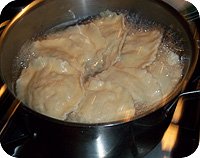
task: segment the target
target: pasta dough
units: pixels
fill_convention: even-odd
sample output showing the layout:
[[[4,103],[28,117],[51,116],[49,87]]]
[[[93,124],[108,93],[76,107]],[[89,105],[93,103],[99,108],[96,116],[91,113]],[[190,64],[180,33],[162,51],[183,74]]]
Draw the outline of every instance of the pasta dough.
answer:
[[[121,59],[119,63],[118,62],[118,66],[134,67],[139,68],[144,68],[152,63],[156,58],[157,52],[158,54],[158,48],[161,42],[162,37],[162,33],[160,31],[156,30],[144,32],[136,31],[134,30],[127,36],[122,51]]]
[[[135,113],[134,102],[130,93],[124,88],[120,86],[109,81],[104,82],[100,80],[93,78],[89,81],[85,87],[86,92],[84,98],[80,104],[77,110],[70,114],[68,120],[79,122],[95,123],[111,121],[118,121],[121,119],[125,120],[129,120]]]
[[[88,24],[84,25],[77,25],[69,27],[65,31],[60,33],[47,36],[44,40],[33,43],[33,51],[37,55],[41,54],[41,51],[45,55],[58,57],[67,61],[74,67],[80,71],[84,73],[85,79],[92,75],[96,72],[102,71],[117,62],[119,58],[121,52],[121,48],[128,30],[124,23],[124,17],[122,14],[120,16],[113,12],[107,11],[101,14],[102,16]]]
[[[129,91],[131,93],[132,97],[137,104],[139,106],[148,104],[151,105],[152,103],[156,103],[158,101],[162,98],[161,88],[157,82],[157,80],[153,78],[153,76],[145,70],[141,70],[134,68],[122,68],[114,67],[115,66],[111,67],[106,71],[105,71],[97,76],[104,81],[110,81],[119,85],[123,87]]]
[[[23,70],[21,75],[17,82],[17,88],[16,86],[18,96],[23,102],[35,110],[49,116],[60,119],[65,119],[67,114],[74,110],[79,103],[83,96],[83,89],[80,80],[80,76],[74,68],[70,66],[67,62],[62,60],[48,57],[39,57],[31,62],[28,68]]]

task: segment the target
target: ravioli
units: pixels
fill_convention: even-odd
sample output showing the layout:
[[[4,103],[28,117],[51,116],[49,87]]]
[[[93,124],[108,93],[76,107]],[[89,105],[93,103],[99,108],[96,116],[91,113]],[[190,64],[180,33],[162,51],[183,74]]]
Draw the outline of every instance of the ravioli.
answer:
[[[159,53],[157,58],[147,69],[152,75],[153,77],[157,79],[157,81],[162,88],[162,92],[164,95],[165,96],[169,94],[175,87],[179,82],[181,77],[182,77],[182,65],[181,67],[179,56],[173,52],[162,46],[162,51]]]
[[[127,89],[131,93],[132,97],[139,107],[140,106],[146,104],[150,105],[153,103],[155,103],[161,99],[162,97],[161,89],[156,79],[154,79],[152,75],[145,70],[138,69],[134,68],[126,68],[114,67],[115,66],[111,67],[106,71],[103,72],[97,76],[99,78],[104,81],[110,81],[119,85]]]
[[[54,58],[46,57],[40,57],[33,60],[30,63],[28,68],[23,70],[21,75],[17,82],[17,86],[16,88],[18,96],[22,101],[22,102],[26,104],[33,109],[48,116],[64,120],[67,114],[74,110],[81,100],[83,96],[83,89],[80,80],[80,76],[75,69],[70,66],[66,61],[59,60]]]
[[[90,23],[86,24],[71,26],[64,31],[62,31],[56,34],[48,35],[45,39],[36,41],[33,45],[33,52],[35,52],[36,56],[42,54],[54,57],[59,57],[60,59],[68,61],[71,65],[84,74],[85,78],[87,78],[98,72],[102,71],[117,62],[120,56],[121,52],[121,48],[125,39],[126,33],[127,35],[128,30],[125,25],[124,18],[122,14],[118,15],[113,12],[108,11],[101,13],[101,16]]]
[[[95,25],[91,24],[87,24],[89,25],[77,25],[73,27],[70,27],[64,31],[63,32],[62,36],[58,36],[61,34],[56,35],[52,35],[41,41],[36,41],[33,45],[33,53],[34,51],[36,55],[41,55],[41,53],[45,55],[59,58],[68,62],[75,68],[81,72],[84,71],[85,64],[89,61],[93,59],[97,52],[102,49],[102,45],[104,44],[104,39],[101,35],[98,29]]]
[[[104,82],[95,78],[91,78],[90,80],[85,86],[86,93],[83,99],[79,105],[78,109],[73,112],[68,116],[67,120],[69,121],[85,123],[96,123],[109,122],[123,120],[130,120],[130,118],[134,116],[135,113],[134,102],[130,93],[124,88],[120,86],[109,81]]]
[[[144,68],[152,63],[156,58],[156,56],[158,52],[158,48],[161,42],[162,37],[162,33],[158,30],[150,30],[146,32],[142,31],[134,30],[130,32],[130,33],[126,38],[124,45],[122,49],[122,53],[120,61],[118,64],[118,66],[124,67],[122,66],[140,68]]]
[[[101,53],[102,55],[102,59],[104,62],[104,70],[106,69],[118,61],[121,54],[121,49],[123,45],[125,38],[128,32],[128,29],[125,23],[124,15],[122,14],[118,15],[114,12],[107,11],[101,13],[101,18],[98,19],[93,21],[93,22],[100,30],[102,34],[102,35],[105,39],[105,46],[104,44],[105,50]]]

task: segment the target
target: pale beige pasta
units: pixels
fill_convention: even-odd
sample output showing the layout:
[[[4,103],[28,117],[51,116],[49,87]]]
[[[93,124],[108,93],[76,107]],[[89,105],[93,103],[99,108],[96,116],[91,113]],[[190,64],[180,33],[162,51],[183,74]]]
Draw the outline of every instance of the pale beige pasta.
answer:
[[[93,78],[85,86],[86,93],[84,98],[81,102],[77,110],[76,110],[69,115],[68,119],[69,121],[87,123],[92,123],[109,122],[123,120],[129,120],[135,113],[134,102],[131,95],[129,91],[122,87],[109,81],[104,82],[100,80]]]
[[[144,68],[152,63],[156,58],[156,56],[158,52],[158,48],[161,42],[162,36],[162,32],[161,32],[158,30],[149,31],[145,32],[134,30],[127,36],[123,47],[122,49],[122,53],[120,61],[118,64],[118,66],[125,67],[123,66],[127,67]]]
[[[28,68],[23,70],[21,75],[17,82],[17,88],[16,86],[18,96],[24,103],[33,109],[48,116],[64,120],[66,118],[66,114],[70,113],[73,110],[77,107],[83,96],[83,89],[80,80],[80,76],[75,69],[70,66],[67,62],[53,58],[49,57],[40,57],[35,59],[30,63]]]

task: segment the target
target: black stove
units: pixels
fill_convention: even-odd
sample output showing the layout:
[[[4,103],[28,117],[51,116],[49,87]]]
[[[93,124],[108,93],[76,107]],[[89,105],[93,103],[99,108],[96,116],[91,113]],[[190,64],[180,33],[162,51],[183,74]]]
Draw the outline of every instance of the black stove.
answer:
[[[199,144],[200,113],[200,95],[190,95],[192,96],[183,97],[179,99],[173,118],[169,127],[165,133],[161,141],[150,153],[145,156],[145,158],[177,158],[186,157],[190,155],[195,152]],[[52,157],[46,149],[44,144],[42,144],[38,141],[36,133],[33,133],[29,130],[27,122],[28,116],[20,112],[20,109],[17,109],[13,114],[12,111],[8,112],[8,106],[16,103],[15,99],[8,91],[6,87],[0,79],[0,142],[5,152],[10,155],[14,157],[25,158],[47,158]],[[33,0],[17,0],[10,3],[4,8],[0,17],[0,23],[9,20],[21,10],[25,6]],[[195,33],[199,29],[196,28],[200,28],[200,22],[198,13],[195,7],[191,5],[185,9],[180,11],[185,17],[191,25]],[[192,78],[187,87],[187,91],[192,91],[200,89],[200,61],[199,61],[194,74]],[[4,116],[5,113],[9,114],[9,116]]]

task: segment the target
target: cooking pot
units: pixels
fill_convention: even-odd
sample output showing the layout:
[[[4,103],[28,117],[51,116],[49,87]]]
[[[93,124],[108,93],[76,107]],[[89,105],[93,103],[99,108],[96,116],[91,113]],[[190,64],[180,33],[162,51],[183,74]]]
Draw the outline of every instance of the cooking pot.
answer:
[[[168,95],[160,104],[129,121],[120,121],[107,123],[93,124],[70,123],[48,117],[34,111],[19,101],[13,106],[18,107],[27,121],[31,132],[45,149],[49,151],[47,157],[90,157],[94,158],[99,157],[141,157],[145,155],[149,152],[159,143],[171,120],[178,98],[189,93],[183,93],[189,80],[194,72],[198,57],[197,37],[193,35],[189,25],[177,11],[167,4],[158,0],[82,0],[39,0],[33,2],[22,10],[9,24],[5,29],[1,37],[0,52],[1,77],[7,86],[12,95],[16,98],[15,89],[15,82],[19,74],[20,70],[14,68],[18,67],[15,62],[19,51],[24,43],[34,38],[43,34],[58,25],[67,23],[73,23],[80,19],[97,14],[108,9],[112,11],[123,10],[127,10],[133,13],[137,13],[149,20],[167,27],[172,31],[177,32],[178,36],[174,38],[180,39],[184,50],[182,55],[184,66],[182,79],[173,92]]]

